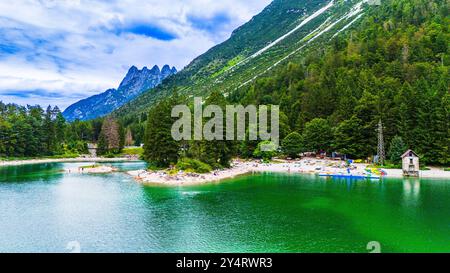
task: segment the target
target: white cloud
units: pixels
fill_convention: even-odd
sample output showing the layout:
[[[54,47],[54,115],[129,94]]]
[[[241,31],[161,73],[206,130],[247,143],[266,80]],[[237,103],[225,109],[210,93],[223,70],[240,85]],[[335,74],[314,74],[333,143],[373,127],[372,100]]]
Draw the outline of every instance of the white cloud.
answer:
[[[82,97],[86,97],[117,86],[130,66],[174,65],[179,69],[185,66],[194,58],[216,44],[227,39],[234,29],[248,20],[269,4],[270,0],[170,0],[166,1],[154,0],[141,1],[137,0],[94,1],[76,0],[18,0],[0,2],[0,100],[19,103],[58,104],[62,109]]]

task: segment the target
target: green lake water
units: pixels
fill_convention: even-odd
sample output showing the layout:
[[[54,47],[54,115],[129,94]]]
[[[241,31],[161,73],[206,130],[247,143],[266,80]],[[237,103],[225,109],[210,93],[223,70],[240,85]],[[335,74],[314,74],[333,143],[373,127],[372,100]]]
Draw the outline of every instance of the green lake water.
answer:
[[[64,174],[61,169],[87,165],[82,163],[56,163],[0,168],[0,252],[68,252],[68,242],[78,241],[82,252],[368,252],[367,244],[372,241],[380,242],[382,252],[450,252],[450,180],[406,179],[386,179],[382,181],[366,181],[336,180],[307,175],[263,174],[244,176],[217,184],[177,188],[146,186],[139,185],[130,177],[123,173],[100,175]],[[143,168],[145,163],[112,163],[123,171]]]

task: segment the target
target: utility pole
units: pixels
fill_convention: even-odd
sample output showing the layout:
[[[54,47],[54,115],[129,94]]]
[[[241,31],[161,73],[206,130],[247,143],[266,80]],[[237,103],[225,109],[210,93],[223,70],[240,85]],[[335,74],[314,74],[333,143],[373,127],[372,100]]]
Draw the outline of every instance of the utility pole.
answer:
[[[383,127],[381,119],[380,120],[378,124],[378,130],[377,128],[378,134],[378,146],[377,150],[378,160],[378,164],[383,165],[384,165],[385,159],[384,139],[383,136]]]

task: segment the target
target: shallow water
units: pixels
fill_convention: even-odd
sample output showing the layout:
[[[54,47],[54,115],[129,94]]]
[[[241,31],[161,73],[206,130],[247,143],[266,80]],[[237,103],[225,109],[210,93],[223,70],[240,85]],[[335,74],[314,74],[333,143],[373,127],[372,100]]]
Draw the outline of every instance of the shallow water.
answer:
[[[123,173],[95,175],[65,174],[60,170],[93,163],[54,163],[0,168],[0,252],[69,252],[71,245],[79,243],[82,252],[369,252],[366,248],[370,241],[380,242],[382,252],[450,252],[450,180],[388,179],[381,182],[365,181],[335,180],[305,175],[264,174],[239,177],[222,183],[178,188],[145,186],[135,183],[132,178]],[[133,163],[112,163],[123,171],[143,168],[145,164],[141,162]]]

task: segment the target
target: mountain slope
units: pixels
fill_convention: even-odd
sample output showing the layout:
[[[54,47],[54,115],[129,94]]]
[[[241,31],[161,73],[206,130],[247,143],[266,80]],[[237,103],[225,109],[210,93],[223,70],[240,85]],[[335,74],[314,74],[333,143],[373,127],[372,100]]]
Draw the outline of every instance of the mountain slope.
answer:
[[[123,124],[142,135],[146,115],[136,115],[148,109],[159,99],[169,95],[175,90],[189,97],[196,95],[207,97],[211,91],[218,91],[225,94],[229,103],[247,105],[275,104],[280,106],[280,135],[282,139],[293,132],[302,134],[302,147],[307,151],[318,151],[337,152],[355,159],[373,157],[377,152],[377,124],[382,120],[387,156],[391,163],[396,163],[400,160],[390,150],[392,141],[397,139],[421,155],[421,164],[433,163],[448,166],[450,159],[450,107],[449,76],[450,4],[449,0],[382,0],[380,5],[368,5],[370,1],[311,1],[303,4],[296,1],[276,0],[259,15],[233,33],[232,37],[224,43],[213,48],[195,60],[184,70],[151,92],[147,92],[114,113],[121,117]],[[241,143],[239,156],[252,156],[255,145],[251,143]],[[301,9],[292,9],[291,5],[306,5]],[[279,15],[297,13],[297,18]],[[156,125],[148,122],[148,126]]]
[[[206,95],[212,91],[216,90],[227,93],[251,82],[257,77],[276,67],[280,64],[302,55],[312,46],[325,44],[335,35],[360,19],[368,6],[366,0],[353,0],[341,1],[319,0],[304,1],[284,0],[275,0],[259,14],[253,18],[247,23],[235,30],[229,39],[223,43],[214,47],[191,62],[186,68],[151,92],[146,92],[113,113],[119,116],[129,115],[134,116],[145,111],[158,99],[169,94],[175,89],[180,93],[190,95]]]
[[[437,164],[447,166],[450,162],[450,83],[449,70],[450,58],[449,49],[450,33],[449,0],[391,0],[378,7],[367,9],[364,17],[347,32],[342,33],[333,39],[331,43],[327,43],[308,53],[302,58],[294,59],[269,73],[259,77],[253,82],[230,93],[227,98],[230,104],[254,105],[271,104],[280,105],[280,135],[282,139],[291,132],[302,133],[302,146],[307,151],[323,150],[330,153],[337,152],[354,159],[372,157],[378,152],[377,125],[382,120],[387,159],[393,164],[400,164],[400,155],[392,151],[394,140],[404,143],[406,148],[401,148],[400,154],[408,148],[413,150],[420,155],[421,164]],[[248,154],[254,154],[250,147],[245,147],[244,151]]]
[[[69,121],[73,121],[77,119],[82,120],[88,120],[103,116],[108,114],[139,95],[143,92],[153,88],[162,82],[166,78],[176,73],[175,67],[171,68],[166,64],[161,71],[157,65],[150,69],[145,67],[141,70],[132,65],[127,74],[117,89],[110,89],[100,94],[88,98],[71,105],[63,112],[63,116]]]

